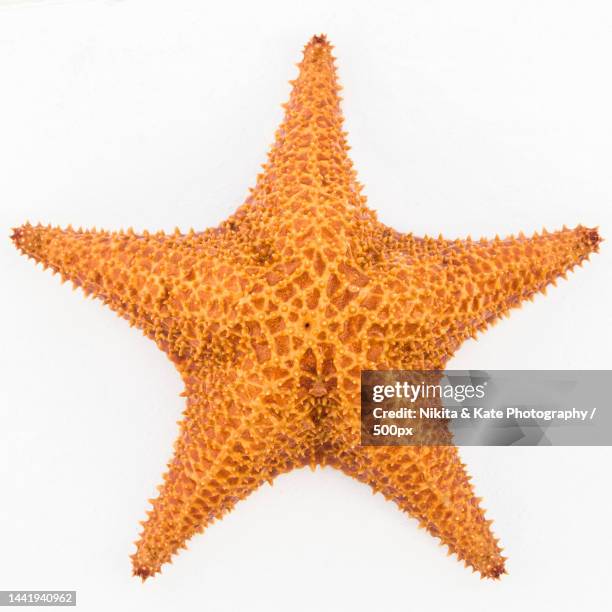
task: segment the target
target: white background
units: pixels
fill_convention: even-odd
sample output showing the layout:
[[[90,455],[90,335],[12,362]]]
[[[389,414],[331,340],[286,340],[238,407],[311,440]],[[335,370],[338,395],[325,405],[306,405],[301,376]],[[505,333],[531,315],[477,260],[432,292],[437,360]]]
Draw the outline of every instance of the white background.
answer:
[[[8,240],[10,228],[26,221],[143,230],[215,226],[241,203],[265,158],[304,45],[314,33],[326,32],[335,43],[352,155],[370,201],[382,221],[400,230],[455,237],[503,234],[596,224],[607,241],[589,264],[461,349],[449,368],[612,369],[611,214],[612,188],[612,10],[609,2],[318,2],[229,2],[126,0],[122,2],[0,2],[0,241],[2,339],[0,349],[0,589],[76,589],[81,610],[287,610],[515,610],[519,609],[602,610],[609,599],[611,533],[610,448],[466,448],[461,451],[508,556],[509,575],[498,582],[478,580],[391,503],[358,483],[328,469],[295,472],[258,491],[194,540],[161,575],[143,584],[131,575],[129,553],[172,448],[182,407],[180,378],[163,354],[117,316],[18,255]]]

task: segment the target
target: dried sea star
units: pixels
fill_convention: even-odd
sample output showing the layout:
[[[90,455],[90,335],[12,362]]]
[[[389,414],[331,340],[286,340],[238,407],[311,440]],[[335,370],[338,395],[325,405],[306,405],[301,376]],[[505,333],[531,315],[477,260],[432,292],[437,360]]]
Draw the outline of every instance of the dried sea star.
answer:
[[[185,542],[265,482],[294,468],[328,464],[372,486],[398,505],[484,577],[498,578],[504,571],[504,560],[455,447],[360,447],[360,370],[365,369],[442,369],[462,342],[547,286],[598,249],[598,231],[584,228],[487,241],[449,240],[401,234],[381,224],[367,205],[348,156],[331,46],[323,35],[309,41],[269,158],[246,202],[218,228],[181,234],[86,231],[26,225],[14,230],[13,240],[20,250],[96,297],[151,337],[175,364],[185,383],[186,407],[174,453],[133,555],[133,573],[144,578],[155,574]]]

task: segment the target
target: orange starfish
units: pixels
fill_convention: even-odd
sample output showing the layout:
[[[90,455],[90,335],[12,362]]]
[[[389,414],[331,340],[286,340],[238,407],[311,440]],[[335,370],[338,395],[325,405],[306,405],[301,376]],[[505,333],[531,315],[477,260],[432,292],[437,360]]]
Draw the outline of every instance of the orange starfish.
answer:
[[[454,446],[360,447],[360,371],[364,369],[441,369],[463,341],[489,325],[598,250],[598,231],[584,228],[486,241],[432,239],[399,233],[381,224],[367,205],[349,159],[331,45],[324,36],[315,36],[307,45],[282,123],[256,186],[236,213],[216,229],[180,234],[86,231],[26,225],[14,230],[13,240],[20,250],[98,298],[142,330],[172,359],[185,383],[186,408],[172,458],[133,555],[133,573],[144,578],[155,574],[194,533],[201,531],[266,481],[300,466],[330,465],[372,486],[412,516],[482,576],[496,578],[504,572],[504,560]]]

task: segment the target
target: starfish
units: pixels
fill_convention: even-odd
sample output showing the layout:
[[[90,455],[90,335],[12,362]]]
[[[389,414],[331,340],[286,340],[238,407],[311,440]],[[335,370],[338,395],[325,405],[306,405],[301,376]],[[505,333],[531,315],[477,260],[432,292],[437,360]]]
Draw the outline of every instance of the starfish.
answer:
[[[402,234],[380,223],[367,203],[349,158],[332,47],[325,36],[314,36],[305,47],[299,71],[267,161],[242,207],[216,228],[182,234],[87,231],[26,224],[14,230],[13,241],[21,251],[106,304],[152,339],[175,365],[184,381],[186,404],[173,454],[132,555],[133,573],[144,579],[155,574],[192,536],[223,515],[262,484],[285,472],[305,466],[331,466],[365,483],[399,506],[483,577],[497,578],[505,572],[503,556],[455,446],[381,447],[360,446],[360,372],[367,369],[442,370],[457,348],[598,250],[598,231],[584,227],[495,240],[451,240]]]

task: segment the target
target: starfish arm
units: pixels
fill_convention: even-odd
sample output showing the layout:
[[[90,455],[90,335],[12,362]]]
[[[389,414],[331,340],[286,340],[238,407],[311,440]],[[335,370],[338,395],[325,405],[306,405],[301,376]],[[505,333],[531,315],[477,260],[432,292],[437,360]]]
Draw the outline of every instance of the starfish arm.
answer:
[[[573,229],[565,229],[551,233],[536,234],[528,238],[523,236],[477,242],[459,241],[451,243],[440,254],[438,265],[446,281],[441,303],[454,322],[454,329],[447,330],[462,339],[486,327],[522,302],[545,290],[548,285],[555,284],[558,277],[565,277],[566,273],[589,258],[590,254],[597,251],[600,240],[597,230],[579,226]]]
[[[247,232],[251,240],[266,228],[261,221],[274,214],[277,225],[277,237],[296,231],[306,234],[321,223],[316,214],[321,214],[331,223],[335,221],[337,228],[330,236],[344,231],[342,224],[352,227],[365,213],[365,197],[348,154],[347,134],[343,129],[343,117],[340,107],[341,97],[331,45],[324,36],[316,36],[305,46],[297,78],[291,82],[292,88],[288,102],[282,106],[285,112],[283,121],[275,134],[275,141],[255,185],[244,203],[224,225],[239,226],[241,232]]]
[[[349,149],[343,127],[343,117],[340,107],[341,97],[331,45],[324,36],[314,36],[304,49],[303,60],[298,64],[299,72],[297,79],[291,81],[292,89],[289,100],[283,107],[285,111],[284,120],[277,130],[274,143],[249,201],[253,203],[283,189],[298,196],[295,200],[314,203],[317,195],[323,193],[332,196],[338,190],[348,185],[360,191],[355,179],[356,174],[347,153]]]
[[[200,533],[216,519],[220,518],[265,482],[271,482],[276,475],[304,465],[309,460],[299,445],[288,441],[288,434],[277,417],[269,410],[263,410],[252,394],[253,390],[248,383],[244,386],[230,377],[213,375],[200,395],[188,395],[187,406],[176,443],[174,455],[163,478],[157,498],[149,500],[153,504],[136,545],[136,553],[132,555],[133,573],[145,579],[157,573],[195,533]],[[251,405],[247,405],[246,398],[252,399]]]
[[[580,226],[551,233],[545,231],[528,238],[523,236],[481,241],[431,239],[411,245],[414,239],[405,240],[402,248],[388,251],[384,266],[385,272],[396,292],[398,308],[397,319],[404,322],[405,332],[399,331],[400,336],[417,347],[426,356],[424,368],[441,368],[464,340],[483,330],[527,299],[532,299],[539,292],[544,292],[549,284],[556,284],[556,279],[587,260],[590,254],[597,251],[600,240],[597,230]],[[410,282],[417,275],[421,287],[417,296]],[[416,335],[429,338],[426,345],[416,340]]]
[[[337,455],[336,466],[349,475],[370,485],[376,492],[380,491],[386,498],[396,503],[401,509],[417,519],[422,526],[448,546],[449,553],[456,553],[459,559],[480,573],[482,577],[497,578],[505,572],[504,561],[498,541],[491,532],[491,521],[485,519],[484,511],[479,505],[480,500],[474,494],[470,479],[455,447],[451,446],[375,447],[363,446],[353,448]]]
[[[237,273],[218,251],[213,230],[199,234],[151,234],[137,235],[132,232],[80,231],[27,224],[14,230],[13,241],[20,251],[61,275],[63,281],[71,281],[75,287],[80,286],[86,294],[95,296],[158,342],[162,349],[182,353],[188,348],[189,340],[184,338],[179,343],[178,338],[200,313],[204,315],[208,324],[222,320],[229,310],[232,292],[241,286]],[[185,346],[170,346],[177,343]]]

